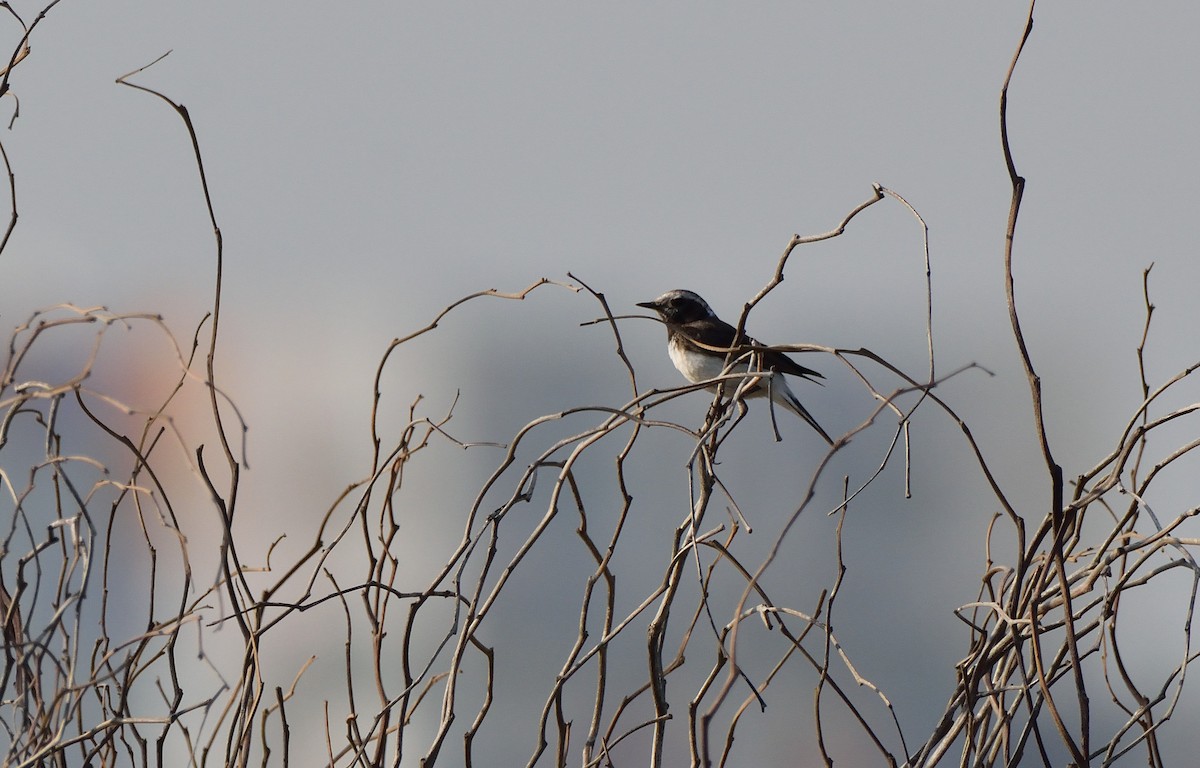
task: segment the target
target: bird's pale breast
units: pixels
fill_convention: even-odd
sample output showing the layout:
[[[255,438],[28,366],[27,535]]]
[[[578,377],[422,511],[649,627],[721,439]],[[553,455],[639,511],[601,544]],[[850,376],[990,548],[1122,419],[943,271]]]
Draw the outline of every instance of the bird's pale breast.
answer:
[[[675,367],[689,382],[696,383],[708,380],[720,375],[723,369],[723,356],[714,355],[700,350],[677,337],[672,337],[668,346],[669,355]]]

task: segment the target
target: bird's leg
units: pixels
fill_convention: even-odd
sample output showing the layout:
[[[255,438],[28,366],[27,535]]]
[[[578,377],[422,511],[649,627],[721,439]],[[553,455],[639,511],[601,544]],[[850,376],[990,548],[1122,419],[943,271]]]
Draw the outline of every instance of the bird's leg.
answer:
[[[740,423],[744,419],[748,412],[748,407],[742,398],[736,397],[731,403],[736,403],[738,414],[733,423],[721,438],[719,439],[716,447],[718,448]]]
[[[716,393],[706,416],[705,424],[699,435],[698,443],[702,443],[708,439],[710,435],[719,430],[722,423],[726,418],[726,412],[727,406],[723,396],[723,383],[717,386]],[[724,438],[717,439],[716,448],[720,445]]]

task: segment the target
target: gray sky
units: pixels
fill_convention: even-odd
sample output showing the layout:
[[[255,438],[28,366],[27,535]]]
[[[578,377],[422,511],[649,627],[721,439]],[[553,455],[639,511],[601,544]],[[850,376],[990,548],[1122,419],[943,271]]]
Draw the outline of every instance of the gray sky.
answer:
[[[942,393],[962,411],[1020,503],[1046,503],[1025,388],[1005,312],[1001,259],[1010,188],[998,140],[998,90],[1024,21],[1025,3],[695,4],[223,3],[61,3],[34,32],[31,55],[12,76],[21,116],[1,137],[17,177],[20,223],[4,255],[0,319],[12,326],[34,308],[65,301],[160,313],[186,339],[210,302],[213,247],[184,130],[165,104],[112,82],[170,49],[172,55],[136,79],[185,104],[196,122],[228,265],[220,372],[251,426],[244,506],[263,522],[265,541],[295,525],[298,541],[340,490],[366,470],[371,379],[386,343],[427,323],[443,306],[476,289],[518,290],[542,276],[565,281],[568,270],[604,292],[616,313],[675,287],[693,288],[729,319],[767,282],[789,237],[828,231],[879,182],[908,198],[930,226],[939,370],[977,362],[998,374],[966,373]],[[1010,132],[1018,169],[1029,179],[1015,249],[1018,303],[1046,389],[1052,435],[1069,477],[1102,457],[1140,400],[1134,352],[1143,326],[1141,272],[1152,261],[1156,316],[1148,363],[1150,380],[1162,380],[1196,360],[1197,147],[1200,6],[1182,1],[1148,4],[1044,3],[1010,91]],[[883,626],[904,662],[866,665],[897,703],[909,737],[919,737],[947,692],[965,633],[948,611],[974,598],[983,555],[980,535],[993,509],[949,421],[929,410],[914,428],[915,499],[903,501],[895,475],[852,518],[845,536],[862,575],[846,597],[846,632],[857,658],[868,660]],[[523,304],[471,304],[401,355],[385,377],[387,413],[396,419],[419,392],[437,415],[461,392],[453,431],[462,439],[500,441],[538,414],[595,401],[616,406],[629,394],[606,330],[576,325],[598,315],[591,299],[544,287]],[[783,284],[751,316],[751,331],[767,342],[871,348],[916,373],[924,372],[922,239],[914,218],[888,200],[862,214],[842,238],[796,251]],[[794,423],[777,446],[762,408],[752,413],[729,469],[766,531],[794,489],[756,489],[815,460],[818,445]],[[829,374],[832,386],[801,393],[819,420],[836,433],[856,425],[873,403],[832,360],[806,355],[804,362]],[[633,320],[621,326],[643,388],[676,385],[657,325]],[[814,515],[791,541],[820,579],[804,595],[828,583],[832,523]],[[437,496],[465,470],[485,475],[493,457],[445,453],[455,469],[431,466],[428,493]],[[837,472],[861,473],[882,455],[887,429],[853,447]],[[664,440],[663,465],[647,472],[686,490],[681,444]],[[747,765],[794,764],[781,745],[746,745]],[[699,424],[708,400],[698,394],[670,406],[674,418]],[[663,552],[678,516],[673,510],[645,535],[653,552]],[[902,608],[919,591],[930,614],[915,622]],[[451,505],[444,533],[453,539],[461,510]]]

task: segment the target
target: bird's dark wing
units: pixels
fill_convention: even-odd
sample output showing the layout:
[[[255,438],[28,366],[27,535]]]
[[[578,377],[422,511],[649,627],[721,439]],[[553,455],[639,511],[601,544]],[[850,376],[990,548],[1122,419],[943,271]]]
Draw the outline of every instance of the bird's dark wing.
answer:
[[[678,326],[678,330],[687,339],[698,342],[704,346],[726,350],[742,344],[765,346],[754,339],[743,334],[741,338],[735,342],[736,328],[720,319],[713,317],[695,321]],[[763,355],[763,368],[815,381],[824,378],[822,374],[799,364],[782,352],[767,351]]]
[[[763,366],[767,369],[815,381],[824,378],[822,374],[812,369],[802,366],[782,352],[768,351],[763,354]]]
[[[709,317],[676,326],[677,331],[687,339],[698,343],[700,349],[715,355],[723,356],[727,350],[735,346],[734,340],[736,329],[718,318],[714,317]]]

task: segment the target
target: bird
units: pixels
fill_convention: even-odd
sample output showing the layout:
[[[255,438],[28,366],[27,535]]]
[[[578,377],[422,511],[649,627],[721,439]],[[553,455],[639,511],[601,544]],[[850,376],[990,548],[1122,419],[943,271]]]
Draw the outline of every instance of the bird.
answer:
[[[703,298],[690,290],[671,290],[648,302],[638,302],[637,306],[653,310],[666,326],[668,338],[668,354],[676,369],[691,383],[702,383],[726,373],[726,360],[729,349],[746,345],[764,346],[744,333],[739,337],[734,327],[720,319]],[[755,382],[742,396],[750,398],[770,395],[773,401],[793,412],[807,423],[830,445],[835,443],[793,393],[782,375],[775,375],[768,381]],[[766,350],[757,353],[760,361],[754,369],[795,376],[818,383],[824,378],[821,373],[800,365],[782,352]],[[750,368],[744,361],[727,372],[744,373]]]

